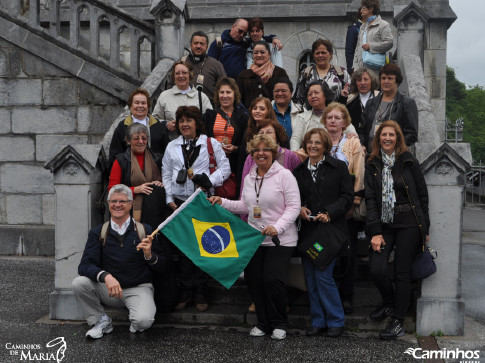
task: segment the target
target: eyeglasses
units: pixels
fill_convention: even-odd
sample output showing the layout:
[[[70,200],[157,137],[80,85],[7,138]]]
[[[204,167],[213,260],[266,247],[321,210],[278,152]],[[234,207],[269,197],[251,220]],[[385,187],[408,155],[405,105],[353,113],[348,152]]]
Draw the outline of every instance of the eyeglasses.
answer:
[[[289,90],[285,89],[276,89],[273,91],[275,94],[280,93],[286,94],[289,93]]]
[[[322,145],[322,142],[318,141],[308,141],[307,140],[306,145],[315,145],[319,146],[317,145]]]
[[[254,50],[253,53],[254,55],[261,54],[265,54],[268,52],[265,50]]]
[[[129,200],[109,200],[109,202],[111,205],[122,204],[120,205],[125,205],[129,203],[131,203],[131,201]]]
[[[146,141],[149,139],[146,137],[132,137],[131,141],[132,139],[132,141],[136,141],[143,140],[141,141]]]
[[[270,148],[264,148],[260,149],[253,149],[252,148],[251,153],[264,152],[272,152],[272,149]]]
[[[238,28],[237,27],[237,32],[239,35],[243,35],[247,32],[245,30]]]

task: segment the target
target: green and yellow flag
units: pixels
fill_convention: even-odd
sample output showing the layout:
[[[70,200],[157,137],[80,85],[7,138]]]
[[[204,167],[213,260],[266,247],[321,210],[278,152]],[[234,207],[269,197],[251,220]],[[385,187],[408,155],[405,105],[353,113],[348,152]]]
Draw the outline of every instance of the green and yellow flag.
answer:
[[[265,238],[260,232],[217,204],[213,206],[207,200],[201,189],[197,189],[195,193],[185,202],[164,222],[158,228],[167,238],[201,269],[210,275],[228,289],[233,285]]]

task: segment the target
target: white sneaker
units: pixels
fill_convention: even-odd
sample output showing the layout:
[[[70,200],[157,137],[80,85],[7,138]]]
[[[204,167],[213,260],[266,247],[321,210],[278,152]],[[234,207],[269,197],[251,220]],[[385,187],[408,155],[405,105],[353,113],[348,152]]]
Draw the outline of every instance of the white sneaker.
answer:
[[[286,338],[286,331],[281,329],[274,329],[272,334],[271,337],[272,339],[277,340],[281,340]]]
[[[253,327],[250,332],[249,335],[252,337],[260,337],[266,335],[266,333],[258,328],[259,327]]]
[[[98,320],[92,329],[91,329],[86,333],[86,337],[89,337],[94,339],[98,339],[102,337],[104,333],[105,334],[111,333],[113,330],[112,324],[112,320],[109,316],[107,320]]]
[[[136,333],[137,331],[141,332],[145,331],[143,329],[139,330],[135,329],[133,325],[134,324],[131,324],[129,330],[131,333]]]

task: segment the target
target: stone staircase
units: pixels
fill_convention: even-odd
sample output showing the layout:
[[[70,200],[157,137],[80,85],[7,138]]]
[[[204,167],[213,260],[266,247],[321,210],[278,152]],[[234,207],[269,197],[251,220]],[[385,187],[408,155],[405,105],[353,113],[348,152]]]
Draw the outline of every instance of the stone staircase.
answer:
[[[228,291],[214,280],[209,281],[209,309],[205,312],[198,312],[193,305],[181,311],[175,311],[167,313],[158,313],[156,317],[156,323],[172,325],[194,325],[232,327],[244,327],[249,328],[257,324],[256,314],[247,312],[251,301],[246,285],[242,279],[238,279]],[[354,291],[354,310],[353,314],[345,316],[346,320],[345,324],[347,332],[376,332],[383,329],[385,322],[374,322],[367,316],[381,303],[379,292],[368,277],[368,262],[359,258],[356,268],[356,279]],[[288,316],[290,329],[304,330],[310,325],[309,304],[306,292],[293,288],[288,288],[289,310]],[[405,330],[410,333],[416,331],[415,310],[416,297],[413,297],[413,303],[404,322]],[[127,311],[123,309],[109,309],[108,313],[115,321],[128,322]]]
[[[65,71],[125,101],[132,89],[141,85],[142,81],[155,65],[155,31],[153,25],[139,19],[127,12],[106,2],[95,0],[31,0],[27,3],[20,1],[0,1],[0,34],[6,40],[38,56]],[[150,69],[142,71],[141,63],[149,65]]]

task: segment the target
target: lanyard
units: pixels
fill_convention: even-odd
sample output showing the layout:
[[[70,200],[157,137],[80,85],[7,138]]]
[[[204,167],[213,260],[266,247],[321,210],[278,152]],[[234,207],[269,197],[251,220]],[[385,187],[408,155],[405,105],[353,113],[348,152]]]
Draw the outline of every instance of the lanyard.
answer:
[[[261,190],[264,179],[264,175],[263,175],[259,184],[259,191],[257,188],[258,181],[258,177],[256,174],[256,177],[254,187],[256,195],[256,201],[259,205],[259,197]]]

